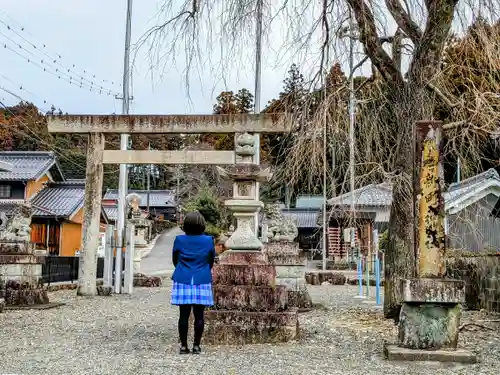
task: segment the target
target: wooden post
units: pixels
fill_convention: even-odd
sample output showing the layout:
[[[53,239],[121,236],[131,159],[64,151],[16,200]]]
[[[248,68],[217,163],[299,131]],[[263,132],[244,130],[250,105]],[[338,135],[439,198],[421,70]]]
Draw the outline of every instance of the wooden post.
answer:
[[[418,121],[416,125],[416,157],[421,159],[419,171],[417,198],[418,202],[418,233],[416,237],[417,243],[419,265],[418,270],[420,278],[427,278],[444,277],[445,273],[444,257],[445,253],[444,212],[444,200],[442,195],[443,187],[443,174],[441,146],[442,134],[442,123],[438,121]]]
[[[82,248],[80,256],[79,267],[78,289],[77,294],[81,296],[95,296],[97,293],[96,282],[97,260],[97,252],[99,241],[102,192],[103,176],[103,171],[102,158],[105,144],[104,135],[101,133],[92,133],[88,135],[87,155],[86,178],[86,185],[84,203],[84,213],[82,237]]]
[[[104,262],[103,283],[104,287],[112,287],[113,283],[113,261],[114,255],[113,257],[114,251],[114,225],[106,225],[105,239]]]
[[[135,249],[135,226],[132,224],[127,224],[125,230],[126,243],[125,260],[124,283],[123,289],[123,293],[132,294],[133,290],[133,282],[134,278],[133,269],[133,264]]]

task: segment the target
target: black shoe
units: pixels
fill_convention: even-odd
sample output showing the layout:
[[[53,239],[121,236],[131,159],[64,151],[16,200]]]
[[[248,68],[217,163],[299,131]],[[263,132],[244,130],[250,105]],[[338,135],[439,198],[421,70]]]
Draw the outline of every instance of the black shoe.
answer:
[[[179,354],[183,355],[181,354],[189,354],[190,352],[189,348],[185,347],[181,347],[179,353]]]
[[[198,345],[194,345],[193,347],[192,354],[201,354],[201,347]]]

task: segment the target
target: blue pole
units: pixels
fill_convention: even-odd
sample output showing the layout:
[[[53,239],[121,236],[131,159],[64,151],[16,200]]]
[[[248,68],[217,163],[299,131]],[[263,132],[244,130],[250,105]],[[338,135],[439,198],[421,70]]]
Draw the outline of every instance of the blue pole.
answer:
[[[375,262],[375,267],[376,287],[376,304],[379,305],[381,304],[380,295],[380,260],[377,255]]]
[[[359,294],[362,298],[363,296],[363,282],[362,284],[363,278],[362,261],[361,257],[358,257],[358,262],[357,266],[358,276],[359,290]]]

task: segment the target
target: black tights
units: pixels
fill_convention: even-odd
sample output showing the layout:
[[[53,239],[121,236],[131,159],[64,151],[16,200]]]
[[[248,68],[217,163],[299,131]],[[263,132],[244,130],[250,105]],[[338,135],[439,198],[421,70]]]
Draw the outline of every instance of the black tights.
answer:
[[[178,325],[179,335],[182,347],[187,347],[187,339],[189,324],[189,318],[191,313],[191,309],[193,310],[194,320],[194,346],[200,345],[201,339],[204,329],[204,305],[180,305],[180,315]]]

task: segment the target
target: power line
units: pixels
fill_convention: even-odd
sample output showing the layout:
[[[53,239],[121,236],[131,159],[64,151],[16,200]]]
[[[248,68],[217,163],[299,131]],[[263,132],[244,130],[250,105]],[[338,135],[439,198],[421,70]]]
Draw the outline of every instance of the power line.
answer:
[[[11,83],[15,86],[17,87],[17,89],[30,95],[42,102],[46,107],[47,105],[51,106],[50,110],[57,107],[56,106],[52,101],[44,99],[27,89],[24,84],[19,84],[14,81],[7,76],[0,72],[0,77]],[[4,87],[5,86],[0,86],[0,89],[15,97],[19,100],[21,101],[25,101],[25,99],[20,96],[16,94],[11,90]],[[38,109],[42,109],[41,108],[38,104],[37,107]],[[50,112],[48,111],[43,111],[46,112]]]
[[[54,76],[57,78],[82,89],[87,89],[91,92],[109,96],[115,93],[113,92],[102,88],[102,86],[96,85],[96,87],[83,81],[84,80],[73,79],[73,76],[68,74],[65,72],[53,67],[51,64],[47,63],[41,59],[39,63],[31,58],[26,56],[10,46],[4,43],[3,47],[8,50],[12,52],[24,60],[33,65],[34,65],[45,72]],[[18,48],[28,52],[33,55],[33,54],[20,45],[17,45]],[[14,43],[10,38],[6,38]],[[0,31],[0,35],[5,36],[1,33]],[[38,57],[34,55],[35,59]]]
[[[61,62],[61,60],[65,59],[62,55],[56,52],[51,53],[47,52],[49,50],[46,43],[42,43],[41,45],[33,42],[21,33],[26,33],[31,36],[33,36],[25,27],[14,19],[4,11],[0,10],[7,17],[14,23],[19,26],[20,32],[8,23],[1,20],[0,21],[7,29],[9,31],[13,33],[37,51],[43,54],[52,61],[63,69],[79,77],[88,82],[100,87],[104,90],[113,92],[113,94],[118,94],[118,92],[114,92],[112,89],[108,89],[103,86],[104,82],[113,86],[120,87],[123,85],[118,82],[116,83],[112,80],[102,79],[98,79],[95,74],[90,73],[85,69],[79,68],[79,70],[83,72],[83,74],[76,71],[78,67],[73,63],[69,63],[69,67]],[[84,76],[86,74],[90,75],[93,79],[90,79]],[[96,84],[99,80],[101,84]],[[56,58],[52,55],[58,56]]]

